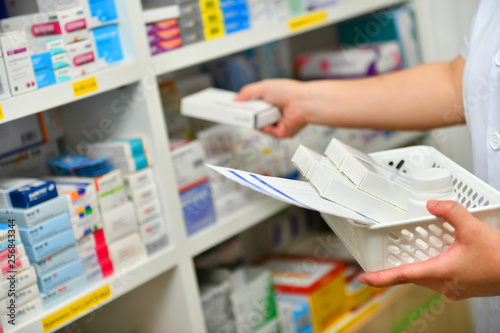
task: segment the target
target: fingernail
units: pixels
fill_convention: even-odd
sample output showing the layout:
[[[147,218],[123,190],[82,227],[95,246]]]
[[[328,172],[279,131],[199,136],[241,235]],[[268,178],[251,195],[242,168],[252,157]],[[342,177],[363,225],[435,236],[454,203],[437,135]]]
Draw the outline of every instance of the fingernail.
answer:
[[[358,279],[359,282],[365,284],[367,284],[367,280],[363,277],[365,276],[360,276]]]
[[[433,208],[437,206],[438,202],[437,200],[431,200],[427,202],[427,207],[429,208]]]

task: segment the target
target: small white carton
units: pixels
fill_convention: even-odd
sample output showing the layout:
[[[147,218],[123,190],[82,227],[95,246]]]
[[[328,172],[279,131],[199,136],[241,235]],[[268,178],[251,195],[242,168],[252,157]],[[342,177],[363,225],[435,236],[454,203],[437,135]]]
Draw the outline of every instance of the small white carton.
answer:
[[[33,91],[37,89],[36,79],[31,59],[31,55],[28,49],[28,42],[24,33],[20,31],[1,34],[0,37],[0,42],[4,59],[12,95],[16,96],[28,92]]]
[[[235,102],[236,93],[215,88],[208,88],[201,91],[181,99],[181,112],[183,115],[220,123],[251,129],[259,129],[265,126],[276,123],[280,118],[281,114],[278,108],[266,102],[259,100],[254,100],[243,102]]]
[[[106,213],[102,214],[103,229],[105,234],[106,242],[110,242],[124,236],[137,230],[137,223],[133,205],[132,203],[127,201],[126,203]]]
[[[300,145],[297,149],[295,153],[292,158],[292,162],[303,176],[307,177],[307,174],[309,170],[314,163],[320,163],[335,169],[335,165],[326,157],[302,145]]]
[[[407,212],[372,195],[358,189],[354,185],[346,176],[339,172],[328,184],[324,192],[320,194],[322,197],[339,204],[379,223],[384,223],[407,219]]]
[[[372,157],[367,154],[356,149],[334,138],[330,142],[325,151],[325,154],[336,167],[339,168],[347,155],[354,155],[360,159],[375,165],[379,164]]]
[[[108,244],[109,254],[115,271],[121,270],[141,261],[145,256],[144,248],[138,233],[132,233],[130,235],[112,243]]]
[[[350,154],[348,154],[341,165],[340,169],[354,185],[361,190],[398,207],[404,210],[408,211],[408,197],[410,193],[410,185],[405,184],[403,179],[396,174],[390,171],[369,163]]]
[[[82,7],[73,7],[57,11],[57,14],[62,33],[62,38],[65,43],[68,44],[80,41],[89,38],[88,23],[87,24],[88,17],[85,11]]]

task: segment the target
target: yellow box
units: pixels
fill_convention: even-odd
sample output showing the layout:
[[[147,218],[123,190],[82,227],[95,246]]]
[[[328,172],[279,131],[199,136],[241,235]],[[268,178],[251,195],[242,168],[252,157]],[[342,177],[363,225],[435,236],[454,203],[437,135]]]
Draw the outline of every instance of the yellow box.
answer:
[[[199,0],[200,8],[200,9],[202,13],[207,11],[214,10],[220,10],[220,5],[219,0]]]
[[[356,264],[352,264],[347,266],[345,270],[346,279],[345,292],[347,296],[349,310],[353,310],[359,307],[369,300],[380,289],[376,288],[363,284],[358,281],[359,276],[364,273],[364,272],[360,266]]]
[[[282,257],[269,259],[262,263],[262,266],[272,271],[274,283],[275,291],[281,302],[300,303],[309,306],[310,320],[314,332],[321,332],[328,327],[333,320],[347,310],[347,299],[344,288],[345,284],[344,265],[341,263],[333,260],[323,261],[315,260],[310,258]]]
[[[224,26],[221,22],[221,24],[216,24],[205,26],[204,27],[204,32],[205,38],[206,40],[210,40],[222,37],[225,35],[225,31]]]

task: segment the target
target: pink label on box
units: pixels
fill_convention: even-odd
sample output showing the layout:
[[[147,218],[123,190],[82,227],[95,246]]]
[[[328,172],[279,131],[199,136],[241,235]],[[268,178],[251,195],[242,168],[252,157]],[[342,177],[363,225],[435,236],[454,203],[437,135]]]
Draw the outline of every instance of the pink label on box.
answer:
[[[9,255],[18,255],[19,253],[16,246],[12,249],[7,249],[1,252],[0,253],[0,262],[4,262],[5,261],[9,258]],[[15,251],[12,251],[13,250]]]
[[[81,19],[76,21],[70,22],[65,25],[65,30],[68,34],[69,33],[79,30],[83,30],[87,28],[86,21],[85,19]]]
[[[61,30],[59,22],[52,22],[50,23],[46,23],[34,25],[32,26],[31,31],[34,37],[48,36],[55,35],[59,35],[61,34]]]
[[[73,64],[78,67],[79,66],[89,63],[94,62],[95,60],[94,53],[92,52],[84,54],[75,57],[73,60]]]
[[[13,55],[22,53],[27,52],[27,48],[21,48],[23,49],[19,49],[12,51],[8,51],[7,54],[8,56],[12,56]]]

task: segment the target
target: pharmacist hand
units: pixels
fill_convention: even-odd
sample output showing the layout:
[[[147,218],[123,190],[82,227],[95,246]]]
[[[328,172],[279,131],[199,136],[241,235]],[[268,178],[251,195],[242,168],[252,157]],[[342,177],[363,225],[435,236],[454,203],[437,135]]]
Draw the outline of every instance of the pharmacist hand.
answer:
[[[426,206],[432,214],[442,218],[450,223],[456,230],[456,237],[454,243],[445,251],[439,255],[426,261],[407,265],[383,271],[363,274],[358,281],[376,287],[386,287],[410,283],[429,288],[444,295],[452,300],[458,300],[470,297],[493,296],[500,295],[500,231],[480,221],[474,217],[461,205],[452,201],[429,201]]]
[[[303,89],[303,83],[294,80],[282,79],[275,79],[271,80],[266,80],[244,86],[236,98],[237,101],[246,101],[251,99],[260,98],[280,108],[282,113],[282,117],[280,121],[274,125],[264,127],[262,131],[279,138],[290,137],[294,135],[307,124],[304,112],[301,106]]]

